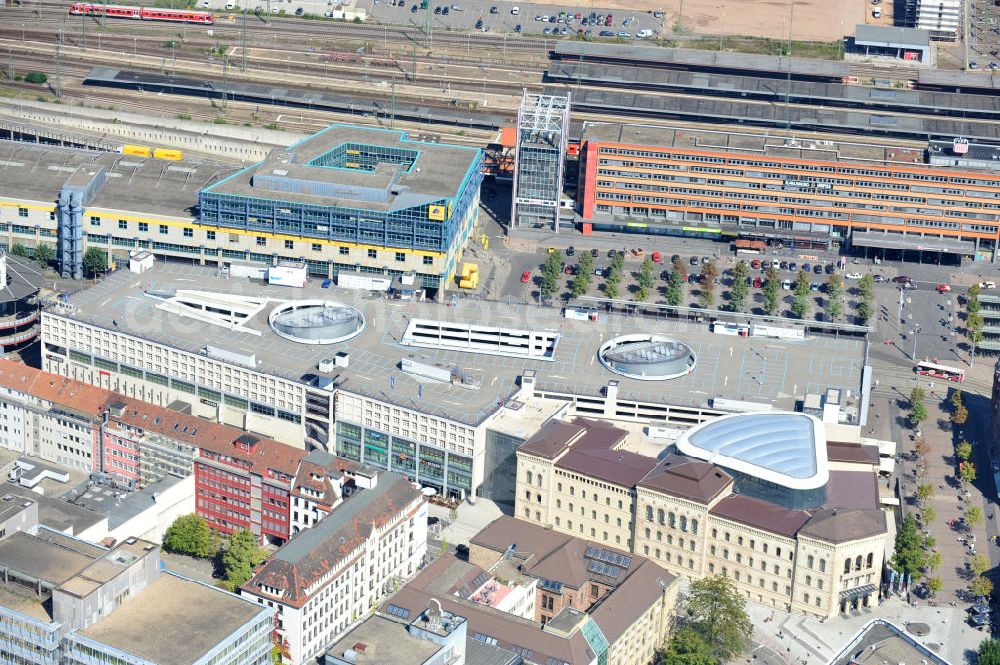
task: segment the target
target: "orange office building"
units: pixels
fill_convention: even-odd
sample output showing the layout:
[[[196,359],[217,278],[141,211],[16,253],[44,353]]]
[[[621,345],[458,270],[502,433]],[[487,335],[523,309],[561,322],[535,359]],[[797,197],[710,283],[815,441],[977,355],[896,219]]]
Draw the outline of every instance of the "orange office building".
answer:
[[[926,149],[869,143],[640,125],[586,124],[582,131],[579,158],[578,210],[588,230],[731,239],[744,238],[795,247],[824,248],[837,243],[858,254],[898,259],[956,263],[965,258],[995,262],[1000,229],[1000,173],[927,165]]]

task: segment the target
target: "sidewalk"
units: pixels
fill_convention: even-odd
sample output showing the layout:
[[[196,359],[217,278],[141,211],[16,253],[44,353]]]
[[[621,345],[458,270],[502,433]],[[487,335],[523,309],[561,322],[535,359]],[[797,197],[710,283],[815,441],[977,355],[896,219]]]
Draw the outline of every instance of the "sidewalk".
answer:
[[[874,619],[885,619],[905,630],[908,623],[921,622],[930,626],[930,633],[924,637],[911,636],[956,665],[966,662],[966,649],[974,648],[989,635],[966,624],[964,609],[951,607],[911,606],[894,596],[875,608],[849,616],[843,616],[827,621],[784,612],[747,602],[747,611],[755,627],[753,656],[767,665],[793,665],[797,663],[816,665],[828,662],[862,626]]]

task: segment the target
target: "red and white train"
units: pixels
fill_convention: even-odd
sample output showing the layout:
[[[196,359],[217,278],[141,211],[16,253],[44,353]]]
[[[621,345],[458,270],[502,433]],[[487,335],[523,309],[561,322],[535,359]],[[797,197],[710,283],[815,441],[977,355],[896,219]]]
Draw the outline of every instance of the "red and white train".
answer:
[[[180,22],[208,25],[214,24],[214,18],[211,13],[186,10],[182,10],[99,4],[93,3],[75,2],[70,7],[70,15],[82,15],[105,16],[111,18],[121,18],[143,20]]]

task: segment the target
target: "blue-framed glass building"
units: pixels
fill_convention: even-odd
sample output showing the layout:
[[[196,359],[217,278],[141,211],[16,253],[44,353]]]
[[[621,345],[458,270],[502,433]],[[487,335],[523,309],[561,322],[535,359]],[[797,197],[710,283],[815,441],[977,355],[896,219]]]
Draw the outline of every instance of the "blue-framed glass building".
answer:
[[[202,226],[272,237],[312,241],[315,247],[331,246],[331,274],[344,270],[389,274],[418,273],[425,288],[445,288],[453,278],[463,248],[478,217],[482,151],[475,148],[410,140],[403,131],[334,125],[285,149],[275,150],[267,158],[199,191],[199,221]]]

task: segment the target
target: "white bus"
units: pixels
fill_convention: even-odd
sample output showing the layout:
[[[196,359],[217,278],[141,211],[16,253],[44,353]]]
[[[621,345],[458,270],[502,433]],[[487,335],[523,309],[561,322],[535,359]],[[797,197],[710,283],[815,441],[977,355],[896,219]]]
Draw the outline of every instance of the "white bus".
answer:
[[[937,364],[925,361],[922,361],[917,364],[915,370],[918,374],[947,380],[960,383],[964,381],[965,375],[965,370],[961,369]]]

